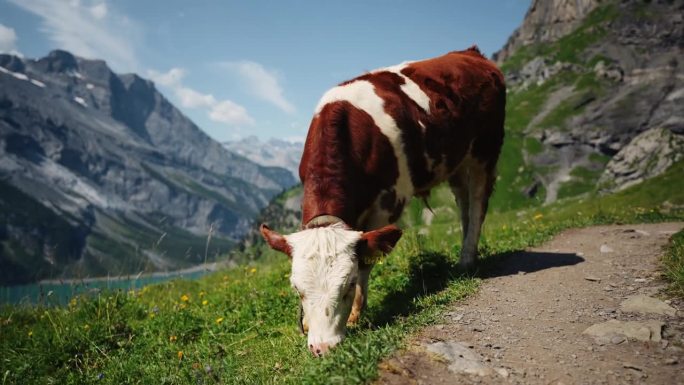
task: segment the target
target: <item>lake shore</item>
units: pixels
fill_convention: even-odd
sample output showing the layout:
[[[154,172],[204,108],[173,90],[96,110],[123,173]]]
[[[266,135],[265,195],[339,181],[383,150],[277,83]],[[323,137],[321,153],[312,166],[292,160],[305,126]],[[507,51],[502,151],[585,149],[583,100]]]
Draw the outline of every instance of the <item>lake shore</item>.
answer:
[[[223,268],[234,267],[236,262],[228,260],[201,264],[178,270],[143,273],[115,276],[92,277],[78,278],[58,278],[39,280],[31,285],[51,285],[74,284],[102,282],[125,281],[134,280],[144,278],[160,278],[180,276],[202,272],[212,272]]]

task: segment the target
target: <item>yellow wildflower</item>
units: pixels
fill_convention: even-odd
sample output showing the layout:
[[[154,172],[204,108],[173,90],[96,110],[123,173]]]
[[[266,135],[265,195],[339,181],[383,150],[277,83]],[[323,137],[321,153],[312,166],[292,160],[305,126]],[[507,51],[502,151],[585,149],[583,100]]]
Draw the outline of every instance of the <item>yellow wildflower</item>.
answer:
[[[82,327],[86,330],[87,330],[91,327],[87,324],[86,324]]]
[[[256,274],[257,269],[253,267],[252,269],[251,267],[250,273],[254,274],[255,272]]]
[[[203,300],[202,303],[202,305],[206,306],[208,304],[208,300]]]
[[[224,319],[223,317],[218,317],[220,318],[217,318],[215,322],[218,324],[221,324],[222,323]]]
[[[149,318],[151,319],[155,317],[155,314],[153,313],[149,313]]]
[[[33,331],[29,331],[28,333],[28,337],[32,337],[33,333]]]
[[[182,360],[184,355],[182,351],[178,351],[177,354],[178,359],[181,360]]]
[[[203,297],[206,293],[203,291],[202,290],[199,294],[200,297]]]
[[[77,305],[77,301],[76,298],[72,298],[69,302],[69,307],[75,307]]]
[[[184,294],[181,297],[181,301],[186,302],[190,300],[188,299],[190,299],[188,295]]]
[[[177,336],[173,335],[172,334],[169,338],[170,343],[171,342],[175,342],[177,340]]]
[[[182,303],[179,305],[180,309],[184,309],[188,306],[184,303]]]
[[[533,218],[534,220],[538,220],[542,218],[543,216],[543,214],[539,213],[537,213]]]
[[[223,278],[224,281],[227,281],[229,279],[227,275],[224,275]]]

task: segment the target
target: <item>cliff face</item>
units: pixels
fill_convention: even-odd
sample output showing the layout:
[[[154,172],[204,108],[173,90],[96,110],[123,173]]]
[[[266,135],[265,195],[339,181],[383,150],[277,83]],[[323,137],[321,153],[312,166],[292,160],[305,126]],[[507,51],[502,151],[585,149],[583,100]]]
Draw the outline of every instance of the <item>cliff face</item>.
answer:
[[[502,175],[509,183],[504,187],[510,195],[521,194],[547,202],[595,189],[598,183],[602,191],[613,191],[652,177],[683,157],[682,137],[684,130],[684,72],[682,60],[684,56],[684,1],[566,1],[533,1],[522,25],[511,37],[503,49],[494,56],[505,72],[509,91],[507,114],[508,139],[521,151],[522,162],[514,175]]]
[[[499,64],[504,63],[508,57],[520,47],[535,44],[555,41],[576,29],[585,17],[603,1],[599,0],[533,0],[521,26],[515,30],[501,50],[494,54],[494,60]]]
[[[112,72],[103,61],[81,59],[63,51],[55,51],[40,60],[23,59],[9,55],[0,55],[0,263],[0,283],[24,282],[42,278],[134,273],[143,270],[175,269],[197,263],[225,251],[248,231],[253,219],[273,196],[296,182],[286,169],[260,166],[229,151],[206,135],[157,91],[153,83],[134,74],[119,75]],[[209,233],[213,237],[208,250],[204,247]]]

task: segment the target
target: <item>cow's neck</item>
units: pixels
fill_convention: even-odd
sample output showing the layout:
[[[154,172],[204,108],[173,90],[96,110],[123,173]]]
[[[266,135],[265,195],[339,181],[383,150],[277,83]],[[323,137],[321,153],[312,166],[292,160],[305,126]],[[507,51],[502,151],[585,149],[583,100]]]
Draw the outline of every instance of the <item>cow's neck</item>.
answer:
[[[307,181],[304,186],[302,224],[307,228],[313,220],[315,223],[321,220],[329,220],[332,218],[338,218],[343,222],[353,226],[356,222],[359,215],[353,206],[353,192],[348,190],[341,182],[337,184],[333,177],[329,177],[324,180],[313,181],[313,180]]]
[[[302,207],[303,211],[302,224],[306,225],[314,218],[325,215],[339,218],[347,224],[354,227],[364,207],[360,207],[364,203],[359,201],[359,189],[364,188],[360,171],[351,158],[351,139],[345,116],[338,116],[335,111],[325,111],[314,119],[310,128],[300,170],[304,187]]]

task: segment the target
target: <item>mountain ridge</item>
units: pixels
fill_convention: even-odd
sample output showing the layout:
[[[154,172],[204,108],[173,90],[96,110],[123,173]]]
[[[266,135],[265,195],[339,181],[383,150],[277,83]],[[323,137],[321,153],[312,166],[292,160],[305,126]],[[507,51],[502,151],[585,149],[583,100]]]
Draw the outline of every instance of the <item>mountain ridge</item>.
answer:
[[[46,57],[35,60],[0,54],[0,180],[6,187],[0,195],[3,223],[0,228],[0,260],[4,268],[0,282],[13,283],[52,277],[70,277],[97,274],[114,274],[171,269],[186,267],[225,252],[249,230],[252,220],[274,195],[296,182],[283,168],[261,166],[227,150],[204,133],[169,102],[150,81],[135,74],[116,75],[103,61],[83,59],[61,50],[54,50]],[[76,236],[74,240],[45,224],[33,216],[64,219]],[[30,206],[35,212],[18,212],[15,206]],[[205,246],[208,233],[213,239],[213,245]]]
[[[223,146],[233,152],[263,166],[272,167],[276,166],[285,168],[292,174],[296,181],[300,178],[298,170],[303,151],[304,143],[297,141],[290,141],[273,138],[266,140],[261,140],[255,136],[249,136],[239,140],[223,142]]]

